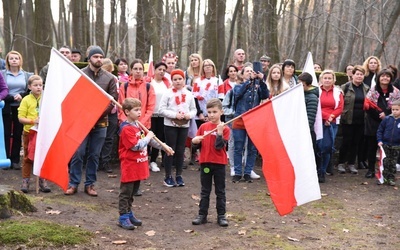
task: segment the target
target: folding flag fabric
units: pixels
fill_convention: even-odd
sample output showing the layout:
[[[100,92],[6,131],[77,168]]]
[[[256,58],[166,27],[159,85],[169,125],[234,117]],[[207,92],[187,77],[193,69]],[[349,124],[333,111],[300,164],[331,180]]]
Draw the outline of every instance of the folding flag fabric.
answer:
[[[39,113],[40,119],[38,130],[34,163],[34,174],[51,181],[60,186],[65,191],[68,186],[68,163],[78,147],[93,127],[101,115],[110,103],[112,97],[105,92],[58,51],[53,48],[51,54],[48,73]]]
[[[383,172],[384,168],[383,163],[384,158],[386,158],[386,155],[382,146],[379,146],[379,155],[378,170],[375,175],[380,184],[383,184],[384,182]]]
[[[271,196],[271,198],[279,214],[282,216],[292,212],[294,207],[321,198],[320,188],[318,182],[316,166],[313,150],[312,142],[309,128],[305,104],[303,87],[299,84],[293,88],[281,94],[267,102],[247,112],[242,116],[246,130],[252,141],[262,156],[263,162],[262,168]]]
[[[151,45],[150,47],[149,60],[148,59],[149,66],[148,70],[147,75],[149,78],[153,78],[155,73],[154,67],[153,56],[153,46]]]
[[[307,72],[308,73],[312,76],[313,80],[312,85],[317,87],[319,88],[318,80],[317,79],[314,68],[314,64],[311,52],[308,52],[306,62],[303,68],[303,72]],[[316,134],[316,139],[319,140],[323,138],[323,131],[322,116],[322,112],[320,102],[318,98],[318,107],[315,121],[314,126],[314,130]]]

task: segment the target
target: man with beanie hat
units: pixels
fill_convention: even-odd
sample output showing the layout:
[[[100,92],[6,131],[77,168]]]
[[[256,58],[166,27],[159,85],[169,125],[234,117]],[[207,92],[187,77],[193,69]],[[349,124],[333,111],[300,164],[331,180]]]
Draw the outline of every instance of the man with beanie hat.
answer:
[[[111,101],[109,106],[99,118],[96,124],[83,141],[73,156],[70,163],[69,180],[69,186],[65,194],[68,195],[72,195],[76,193],[81,180],[83,162],[86,152],[86,148],[88,148],[87,162],[86,167],[86,175],[84,191],[91,196],[97,196],[97,193],[94,189],[94,184],[97,179],[97,171],[99,163],[99,158],[101,150],[105,140],[108,123],[108,115],[114,106]],[[114,76],[101,68],[104,55],[103,51],[99,46],[95,46],[90,49],[88,56],[88,66],[82,69],[82,71],[105,91],[109,94],[116,100],[118,95]],[[94,102],[92,105],[96,105]]]

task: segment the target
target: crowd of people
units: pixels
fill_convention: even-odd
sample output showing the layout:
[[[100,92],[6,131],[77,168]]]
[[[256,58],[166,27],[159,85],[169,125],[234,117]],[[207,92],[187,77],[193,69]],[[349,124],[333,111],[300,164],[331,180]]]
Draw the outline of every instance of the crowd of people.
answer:
[[[218,224],[228,226],[225,214],[225,165],[229,162],[232,183],[250,182],[261,177],[253,170],[258,155],[257,150],[248,135],[240,115],[264,102],[277,96],[299,84],[303,85],[308,118],[319,182],[324,184],[326,174],[333,174],[332,156],[335,151],[335,139],[340,123],[343,139],[339,151],[337,171],[342,174],[348,173],[357,174],[359,169],[368,169],[365,178],[374,178],[377,148],[382,147],[387,153],[383,173],[386,183],[395,185],[396,166],[399,162],[400,136],[400,81],[397,77],[397,68],[392,64],[383,69],[379,59],[374,56],[368,57],[363,64],[349,64],[345,70],[349,82],[337,87],[335,72],[314,63],[314,70],[320,73],[318,86],[312,85],[313,79],[309,73],[295,74],[296,63],[290,59],[271,65],[271,58],[266,55],[260,57],[261,70],[255,71],[252,63],[246,61],[246,52],[238,48],[233,55],[234,59],[221,76],[212,60],[195,53],[189,56],[190,63],[186,70],[177,69],[178,58],[174,52],[168,52],[153,66],[152,75],[147,75],[148,65],[138,58],[131,61],[121,57],[113,62],[105,56],[103,50],[97,46],[89,46],[85,60],[89,65],[81,70],[105,91],[121,104],[121,109],[111,102],[69,162],[69,185],[65,195],[73,195],[78,192],[85,162],[84,192],[91,196],[98,196],[95,186],[98,169],[112,174],[111,154],[115,137],[119,136],[118,150],[121,167],[120,217],[119,224],[126,229],[131,229],[143,223],[130,211],[134,196],[141,196],[140,181],[149,177],[149,171],[158,172],[163,168],[165,175],[163,184],[167,187],[184,187],[185,149],[190,151],[189,164],[199,164],[202,185],[200,211],[193,224],[198,225],[206,222],[212,180],[209,176],[214,176],[217,199]],[[6,154],[12,163],[10,169],[22,169],[22,191],[28,193],[32,168],[35,133],[39,120],[39,106],[42,91],[45,85],[49,65],[44,66],[38,75],[23,71],[23,57],[18,51],[10,51],[5,58],[5,68],[0,75],[0,99],[6,101],[3,110],[4,133]],[[74,62],[79,62],[83,56],[79,50],[72,50],[66,45],[59,49],[62,55]],[[318,104],[321,109],[323,139],[317,140],[314,126],[317,121]],[[45,179],[40,179],[39,185],[42,192],[51,192]],[[21,145],[24,149],[23,164],[19,163]],[[114,64],[119,72],[113,76]],[[206,152],[216,157],[206,156]],[[236,118],[232,123],[227,121]]]

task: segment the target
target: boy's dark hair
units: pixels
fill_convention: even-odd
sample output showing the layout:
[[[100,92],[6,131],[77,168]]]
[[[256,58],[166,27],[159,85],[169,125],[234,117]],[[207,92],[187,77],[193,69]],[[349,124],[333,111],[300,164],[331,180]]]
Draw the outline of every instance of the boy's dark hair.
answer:
[[[29,77],[28,82],[29,87],[33,82],[33,81],[40,80],[43,84],[43,82],[42,78],[38,75],[33,75]]]
[[[123,101],[122,106],[122,108],[125,113],[125,110],[129,110],[128,111],[132,110],[132,109],[137,107],[141,107],[141,101],[139,99],[135,98],[127,98]]]
[[[208,108],[212,108],[216,107],[221,110],[222,110],[222,102],[217,98],[213,98],[211,99],[207,102],[206,106],[207,110]]]
[[[303,72],[303,73],[299,75],[298,80],[305,82],[307,86],[311,85],[313,81],[313,79],[311,75],[312,74],[306,73],[308,72]]]

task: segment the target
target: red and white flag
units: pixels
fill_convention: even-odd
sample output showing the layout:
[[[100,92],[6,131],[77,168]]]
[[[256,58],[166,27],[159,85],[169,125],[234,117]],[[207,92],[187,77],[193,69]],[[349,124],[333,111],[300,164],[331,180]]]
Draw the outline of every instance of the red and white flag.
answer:
[[[308,52],[307,57],[305,64],[303,68],[303,72],[307,72],[308,73],[312,76],[314,82],[311,84],[319,89],[319,86],[317,78],[315,73],[314,66],[313,58],[311,52]],[[323,138],[323,131],[322,116],[322,112],[320,102],[318,97],[318,105],[316,117],[314,125],[314,130],[316,134],[316,139],[319,140]]]
[[[65,57],[60,53],[56,49],[52,48],[47,77],[45,90],[42,97],[42,101],[39,114],[40,120],[37,137],[34,161],[34,174],[51,181],[60,186],[64,191],[67,189],[69,180],[68,171],[68,164],[71,158],[77,149],[109,104],[112,97],[103,90]]]
[[[384,182],[383,172],[384,168],[383,163],[384,158],[386,158],[386,155],[382,146],[379,146],[379,155],[378,170],[375,175],[380,184],[383,184]]]
[[[154,78],[155,71],[154,67],[153,56],[153,47],[151,44],[150,49],[149,58],[148,60],[149,66],[148,70],[147,75],[150,79]]]
[[[305,104],[304,93],[303,87],[299,84],[289,90],[284,92],[271,100],[249,111],[242,116],[246,130],[252,141],[262,156],[263,162],[262,168],[271,196],[271,198],[278,212],[282,216],[291,213],[294,207],[321,198],[320,188],[318,183],[317,172]]]

